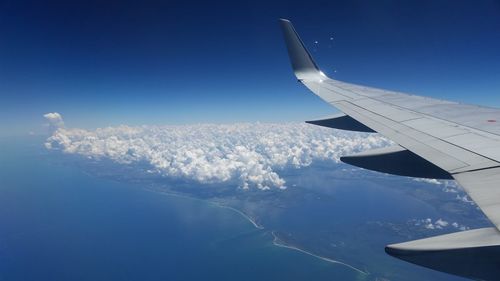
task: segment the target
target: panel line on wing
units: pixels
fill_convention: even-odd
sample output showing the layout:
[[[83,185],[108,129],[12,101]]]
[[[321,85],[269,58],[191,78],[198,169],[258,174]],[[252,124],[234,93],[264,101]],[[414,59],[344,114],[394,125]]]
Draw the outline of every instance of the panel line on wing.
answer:
[[[399,144],[404,146],[413,143],[413,145],[405,147],[408,149],[424,156],[423,157],[450,172],[462,172],[468,170],[489,167],[498,165],[498,162],[493,159],[487,157],[456,145],[445,140],[440,139],[421,131],[413,129],[379,114],[363,108],[346,101],[338,104],[334,105],[338,107],[343,103],[348,103],[352,107],[360,108],[354,112],[366,116],[361,123],[366,123],[369,127],[382,134],[392,139]],[[370,126],[370,122],[375,122],[378,124],[377,128]],[[341,111],[349,111],[348,107],[344,107]],[[383,118],[385,122],[376,120]],[[401,139],[403,137],[409,138],[407,140]],[[414,135],[417,133],[420,134],[420,137]],[[443,155],[440,157],[435,157],[439,154]],[[429,154],[431,147],[433,151]],[[462,158],[457,158],[460,154]],[[354,114],[350,111],[349,115]],[[446,159],[442,158],[446,155]],[[425,146],[425,149],[420,148]]]
[[[454,121],[445,119],[434,114],[425,113],[411,108],[405,107],[390,101],[381,98],[390,96],[393,98],[418,98],[434,102],[439,102],[438,106],[447,105],[459,105],[458,103],[452,102],[431,98],[412,95],[396,92],[386,91],[387,94],[383,96],[378,95],[376,96],[367,95],[367,94],[364,90],[375,91],[379,89],[362,86],[353,85],[348,89],[338,84],[345,84],[352,85],[344,82],[337,81],[338,83],[333,84],[329,83],[329,85],[334,85],[334,87],[340,88],[366,98],[372,99],[385,104],[389,104],[402,110],[411,112],[435,119],[445,123],[452,124],[459,127],[473,131],[478,132],[485,134],[485,137],[496,140],[500,137],[500,134],[498,134],[478,128],[473,127],[455,122]],[[359,88],[359,92],[354,90]],[[336,81],[335,79],[330,81]]]
[[[470,155],[463,159],[467,162],[459,161],[468,165],[460,167],[456,166],[449,171],[463,171],[463,168],[469,167],[474,169],[493,166],[500,162],[496,160],[496,159],[472,150],[466,147],[463,147],[452,142],[448,141],[444,138],[440,138],[423,131],[419,128],[413,128],[410,126],[406,126],[398,130],[392,130],[396,133],[402,133],[412,131],[424,134],[429,137],[428,142],[431,139],[441,141],[436,144],[448,144],[445,148],[456,150],[455,153],[447,153],[448,156],[459,154],[462,152],[466,152]],[[391,121],[396,122],[395,127],[402,124],[406,121],[413,119],[417,119],[420,117],[429,120],[434,120],[438,122],[435,131],[439,132],[439,123],[446,128],[462,128],[465,134],[470,133],[468,129],[459,126],[455,123],[440,119],[417,112],[411,110],[407,110],[397,105],[388,104],[382,101],[359,94],[362,100],[355,100],[356,104],[351,102],[352,105],[359,106],[357,103],[362,103],[366,105],[371,106],[378,104],[386,104],[386,106],[393,106],[392,108],[386,107],[384,109],[392,109],[414,113],[413,118],[409,116],[402,118],[394,119],[394,117],[398,115],[398,111],[394,111],[389,116],[384,116],[368,108],[360,107],[364,110],[370,111],[378,116]],[[329,103],[336,107],[341,101],[350,102],[347,100],[339,98],[338,99]],[[310,84],[315,84],[325,90],[332,90],[311,81],[308,86],[314,87]],[[445,137],[451,137],[459,135],[457,131],[457,134],[450,134]],[[425,144],[426,140],[419,139],[420,143]],[[327,100],[324,95],[319,95],[325,100]],[[372,103],[361,102],[371,100]],[[334,92],[333,95],[341,95],[341,94]],[[391,136],[386,135],[386,136],[391,138]],[[415,140],[414,136],[412,139]]]

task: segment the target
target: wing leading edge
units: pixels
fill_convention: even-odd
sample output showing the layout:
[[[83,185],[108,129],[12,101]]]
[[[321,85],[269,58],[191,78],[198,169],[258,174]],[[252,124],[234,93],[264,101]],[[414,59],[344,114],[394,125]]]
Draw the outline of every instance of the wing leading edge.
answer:
[[[294,73],[299,81],[323,100],[340,110],[355,121],[351,124],[361,124],[370,130],[377,132],[394,141],[412,157],[421,157],[422,161],[442,171],[444,176],[449,175],[462,185],[468,194],[477,204],[495,226],[493,234],[500,236],[500,191],[497,187],[500,183],[500,127],[496,121],[500,121],[500,109],[469,105],[379,89],[338,81],[330,78],[322,73],[296,32],[290,21],[281,18],[280,22]],[[424,246],[420,249],[414,246],[408,251],[426,251],[425,242],[415,244]],[[392,173],[390,167],[377,170]],[[363,161],[363,157],[358,157],[355,161]],[[488,247],[499,246],[489,244],[483,246]],[[370,166],[375,162],[372,155]],[[406,160],[401,163],[412,163]],[[367,164],[360,166],[367,168]]]

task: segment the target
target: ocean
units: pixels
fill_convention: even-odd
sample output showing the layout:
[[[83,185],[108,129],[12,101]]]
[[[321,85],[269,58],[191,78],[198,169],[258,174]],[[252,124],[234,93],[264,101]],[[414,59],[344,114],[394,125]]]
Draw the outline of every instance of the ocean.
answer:
[[[77,166],[69,165],[56,159],[43,148],[43,139],[38,137],[8,138],[0,140],[0,280],[144,280],[336,280],[364,280],[368,277],[345,266],[329,262],[295,250],[274,245],[271,231],[257,228],[238,212],[201,200],[155,193],[134,184],[121,182],[89,175]]]

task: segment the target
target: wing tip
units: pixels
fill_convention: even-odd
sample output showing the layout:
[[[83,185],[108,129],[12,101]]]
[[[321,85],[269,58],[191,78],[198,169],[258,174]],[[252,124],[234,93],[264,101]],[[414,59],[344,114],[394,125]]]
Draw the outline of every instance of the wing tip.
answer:
[[[290,20],[282,18],[278,18],[280,23],[284,37],[292,67],[293,70],[296,76],[299,80],[322,80],[326,78],[314,61],[311,55],[300,38],[293,25]]]

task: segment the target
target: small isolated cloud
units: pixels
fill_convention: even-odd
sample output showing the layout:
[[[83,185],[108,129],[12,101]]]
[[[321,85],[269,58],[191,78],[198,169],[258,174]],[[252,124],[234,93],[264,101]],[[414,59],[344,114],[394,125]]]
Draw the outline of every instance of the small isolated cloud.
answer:
[[[124,126],[103,128],[92,131],[87,130],[58,128],[45,144],[48,149],[60,150],[66,153],[78,154],[94,159],[107,158],[117,163],[128,164],[147,162],[152,166],[151,171],[167,177],[188,179],[204,183],[236,182],[241,188],[255,187],[263,190],[273,188],[285,188],[286,182],[279,174],[284,167],[298,168],[311,165],[315,161],[326,161],[339,162],[340,156],[389,145],[390,141],[378,135],[340,131],[301,123],[277,124],[246,123],[242,124],[216,125],[210,124],[175,126],[150,126],[134,127]],[[49,115],[53,120],[61,115]]]
[[[452,228],[462,231],[470,229],[467,226],[454,222],[451,223],[447,221],[440,218],[434,221],[430,218],[426,218],[424,219],[418,219],[412,220],[413,224],[416,226],[431,230],[438,230]]]
[[[64,126],[64,122],[61,115],[60,114],[56,112],[51,112],[53,113],[47,113],[42,116],[48,121],[48,125],[51,132],[52,132],[58,129],[59,128],[63,128]]]
[[[464,231],[470,229],[470,228],[464,225],[462,225],[456,222],[453,222],[451,225],[455,228],[461,231]]]
[[[442,228],[448,226],[449,224],[448,222],[441,219],[438,219],[435,223],[435,225]]]
[[[435,179],[419,178],[415,178],[412,180],[419,182],[423,182],[431,184],[440,185],[443,183],[439,180]]]
[[[461,193],[465,192],[461,186],[456,183],[456,181],[452,180],[445,180],[441,181],[443,184],[443,186],[442,191],[446,193]]]
[[[462,195],[462,196],[457,194],[456,197],[456,199],[462,202],[472,205],[476,205],[474,201],[470,199],[469,198],[467,194]]]
[[[455,199],[461,202],[474,206],[477,204],[472,200],[470,198],[464,190],[459,184],[454,181],[450,180],[444,180],[446,181],[442,181],[443,185],[442,191],[446,193],[449,193],[455,195]]]

